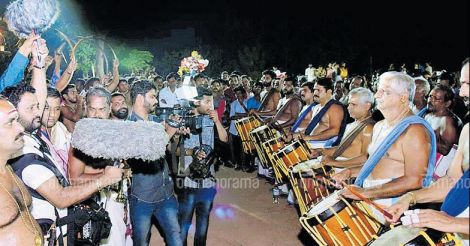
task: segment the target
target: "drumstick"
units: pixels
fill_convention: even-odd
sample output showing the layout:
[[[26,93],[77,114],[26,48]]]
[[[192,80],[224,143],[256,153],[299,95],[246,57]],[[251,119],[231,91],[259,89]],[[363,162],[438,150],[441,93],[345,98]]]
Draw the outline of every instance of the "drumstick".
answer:
[[[273,126],[276,126],[283,136],[287,138],[287,135],[283,128],[279,125],[277,121],[273,121]]]
[[[307,146],[306,148],[310,155],[314,154],[313,153],[313,150],[312,150]],[[305,141],[301,133],[299,135],[299,140],[301,140],[305,142],[306,144],[306,139]]]
[[[341,181],[342,185],[347,188],[350,192],[368,204],[374,207],[381,213],[385,216],[390,219],[393,219],[393,215],[386,211],[382,208],[376,203],[365,197],[356,191],[353,186],[351,186],[347,184],[343,181]]]

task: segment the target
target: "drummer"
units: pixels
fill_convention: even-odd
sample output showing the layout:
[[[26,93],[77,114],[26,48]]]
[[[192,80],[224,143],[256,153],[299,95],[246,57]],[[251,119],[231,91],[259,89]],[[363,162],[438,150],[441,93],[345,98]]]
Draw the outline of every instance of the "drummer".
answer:
[[[267,70],[262,73],[263,74],[262,81],[264,89],[261,93],[261,106],[256,110],[250,110],[250,115],[255,113],[260,116],[267,116],[273,117],[276,113],[277,106],[281,98],[281,94],[277,89],[273,87],[273,79],[276,78],[276,74],[272,70]]]
[[[294,77],[286,77],[283,83],[282,91],[285,96],[279,102],[277,108],[276,113],[273,118],[269,118],[265,120],[265,123],[271,125],[278,130],[282,132],[287,128],[288,130],[294,124],[300,111],[302,107],[302,103],[300,98],[294,93],[295,85],[295,81]]]
[[[348,98],[349,103],[348,108],[349,113],[355,121],[347,125],[344,137],[338,147],[330,148],[323,148],[318,150],[316,154],[322,156],[321,161],[323,165],[341,168],[357,166],[362,165],[367,159],[367,150],[372,138],[372,131],[375,123],[371,116],[374,103],[374,94],[368,89],[360,87],[350,91]],[[343,169],[335,169],[337,172]]]
[[[340,142],[345,130],[347,117],[344,106],[333,98],[333,93],[334,85],[331,79],[321,78],[315,84],[313,90],[313,97],[315,105],[310,104],[310,105],[307,109],[312,110],[312,117],[304,131],[300,131],[299,129],[294,129],[293,139],[297,139],[301,138],[308,141],[312,146],[313,148],[328,147],[335,146]],[[298,119],[298,122],[304,122],[309,114],[301,114]],[[303,123],[300,123],[300,127],[302,127]]]
[[[411,227],[425,227],[430,228],[444,232],[459,233],[458,235],[463,241],[464,245],[469,245],[469,220],[470,214],[469,210],[468,187],[469,153],[469,124],[467,123],[461,133],[457,152],[453,161],[446,175],[435,182],[430,187],[407,193],[399,198],[397,203],[387,209],[393,215],[393,219],[389,222],[397,222],[406,210],[412,205],[419,203],[441,202],[444,201],[441,211],[429,210],[422,210],[418,212],[417,221],[411,221]],[[469,60],[467,58],[461,71],[461,76],[460,80],[462,85],[460,92],[460,96],[465,97],[469,97]],[[459,195],[458,189],[463,193]],[[465,171],[467,176],[463,178]],[[460,183],[460,186],[455,184]]]
[[[300,113],[290,131],[289,138],[284,139],[285,142],[290,142],[292,139],[292,133],[297,133],[305,131],[307,127],[312,119],[313,113],[312,109],[316,104],[314,100],[314,82],[306,82],[301,85],[301,98],[304,104],[303,108],[302,108]]]
[[[368,149],[369,156],[364,166],[348,168],[332,177],[338,182],[357,176],[355,183],[357,192],[383,206],[390,206],[395,202],[397,197],[409,191],[418,189],[430,184],[432,171],[435,159],[436,145],[434,132],[431,126],[423,119],[413,114],[410,107],[414,96],[415,88],[414,80],[408,75],[397,72],[386,72],[380,76],[377,92],[375,96],[377,100],[377,107],[386,118],[374,125],[372,141]],[[344,197],[360,200],[354,195],[347,189],[343,189],[342,193]],[[374,212],[379,221],[385,222],[381,214]]]

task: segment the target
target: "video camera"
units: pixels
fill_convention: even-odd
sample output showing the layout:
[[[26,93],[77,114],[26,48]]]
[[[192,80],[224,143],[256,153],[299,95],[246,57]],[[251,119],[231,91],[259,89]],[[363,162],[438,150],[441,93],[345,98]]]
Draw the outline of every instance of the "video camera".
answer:
[[[159,120],[159,121],[163,122],[164,121],[171,126],[177,128],[184,127],[190,129],[191,133],[195,135],[200,133],[202,130],[202,116],[195,116],[193,113],[194,108],[189,106],[183,107],[157,107],[155,110],[155,114]],[[179,123],[174,121],[169,117],[172,115],[178,115],[182,117],[182,121]]]

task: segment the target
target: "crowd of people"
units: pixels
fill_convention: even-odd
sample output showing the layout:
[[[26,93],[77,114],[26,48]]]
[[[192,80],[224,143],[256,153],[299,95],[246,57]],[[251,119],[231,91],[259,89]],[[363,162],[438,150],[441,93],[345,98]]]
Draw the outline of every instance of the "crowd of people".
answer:
[[[259,177],[272,181],[274,191],[288,195],[288,202],[294,205],[300,202],[291,185],[275,175],[276,167],[274,163],[265,163],[259,153],[246,150],[247,142],[240,134],[239,121],[251,117],[280,134],[284,145],[301,140],[308,143],[309,159],[318,158],[323,166],[333,168],[331,176],[342,196],[354,200],[362,199],[345,187],[345,182],[354,178],[357,192],[383,206],[393,214],[393,218],[384,218],[380,211],[371,210],[382,224],[396,223],[409,208],[419,203],[444,202],[440,210],[424,209],[408,225],[459,234],[468,246],[468,151],[468,103],[469,61],[465,60],[459,73],[435,72],[429,65],[409,71],[392,67],[384,74],[369,76],[353,76],[344,63],[330,63],[326,68],[309,65],[302,76],[285,75],[276,68],[263,71],[258,81],[237,71],[223,73],[215,79],[201,73],[189,78],[189,85],[195,87],[196,94],[190,98],[182,98],[179,89],[184,88],[185,79],[174,73],[163,76],[157,74],[119,75],[119,60],[114,60],[112,74],[98,78],[76,78],[77,62],[73,59],[64,66],[60,49],[50,56],[46,41],[32,34],[23,43],[0,79],[0,186],[0,207],[3,211],[0,220],[0,245],[72,245],[87,241],[96,245],[148,245],[153,217],[157,220],[167,245],[186,245],[189,229],[196,215],[194,245],[206,245],[211,210],[217,192],[216,167],[223,166],[250,173],[257,171]],[[151,162],[131,161],[125,168],[118,162],[96,163],[70,144],[77,122],[85,118],[119,121],[151,121],[160,123],[169,137],[166,157]],[[165,109],[174,112],[189,105],[191,116],[201,120],[196,131],[180,124],[185,119],[174,115],[164,118],[155,111]],[[123,181],[125,201],[117,199],[121,190],[110,188]],[[197,169],[194,163],[207,161],[209,154],[212,158],[206,169]],[[93,208],[93,219],[78,211]],[[466,199],[458,199],[466,192]],[[42,66],[40,60],[47,60]],[[52,70],[52,76],[45,75]]]

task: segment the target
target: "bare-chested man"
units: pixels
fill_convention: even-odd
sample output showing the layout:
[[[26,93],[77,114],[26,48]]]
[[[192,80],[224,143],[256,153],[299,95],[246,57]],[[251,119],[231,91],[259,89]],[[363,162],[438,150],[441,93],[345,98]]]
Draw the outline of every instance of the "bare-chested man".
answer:
[[[294,124],[300,111],[302,107],[302,103],[300,98],[296,95],[294,91],[295,83],[293,77],[289,77],[284,80],[283,88],[282,89],[285,97],[280,100],[277,107],[277,112],[274,117],[267,120],[266,123],[272,124],[276,128],[281,131],[287,130],[288,131],[290,127]]]
[[[466,178],[462,176],[469,170],[469,124],[467,123],[462,130],[459,141],[459,147],[447,173],[447,175],[434,182],[430,187],[407,193],[399,198],[397,203],[387,209],[394,217],[389,222],[397,222],[406,210],[417,203],[444,202],[441,211],[432,210],[430,209],[420,210],[415,219],[410,221],[410,227],[403,228],[407,231],[413,229],[422,230],[423,227],[430,228],[444,232],[457,233],[458,238],[462,240],[462,245],[469,245],[469,216],[470,216],[468,200],[468,172]],[[465,97],[469,97],[469,61],[467,57],[462,66],[460,81],[462,85],[460,91],[460,96]],[[463,192],[462,196],[458,193],[459,188]],[[387,241],[380,238],[386,245]],[[456,183],[464,181],[459,185]]]
[[[261,93],[261,105],[258,110],[250,110],[250,114],[254,113],[261,116],[274,116],[276,113],[277,106],[281,97],[280,92],[275,88],[273,88],[273,79],[277,76],[274,72],[270,70],[265,70],[263,74],[262,82],[265,88]]]
[[[374,103],[374,97],[372,92],[368,89],[360,87],[352,90],[349,94],[349,101],[348,110],[350,115],[355,121],[347,125],[344,137],[338,147],[321,149],[321,153],[323,154],[321,162],[325,165],[339,168],[350,167],[361,165],[367,160],[367,150],[372,138],[372,131],[375,123],[371,118],[371,113]]]
[[[437,139],[437,143],[438,153],[444,155],[448,154],[454,144],[457,144],[459,134],[462,127],[461,120],[450,110],[454,97],[454,93],[450,87],[442,85],[437,85],[430,93],[428,100],[428,112],[425,116],[425,118],[431,125],[435,131]]]
[[[313,148],[328,147],[335,146],[340,142],[346,126],[346,115],[344,106],[340,103],[334,100],[332,95],[334,90],[333,83],[330,79],[322,78],[315,83],[313,95],[314,96],[314,100],[317,104],[312,108],[312,119],[308,124],[305,131],[299,131],[293,134],[294,139],[301,138],[308,141],[312,146]]]
[[[84,110],[84,106],[82,97],[78,93],[76,88],[74,84],[70,84],[62,91],[62,95],[64,102],[61,108],[61,115],[62,121],[67,128],[68,131],[72,133],[75,127],[75,123],[79,121],[82,118]]]
[[[301,85],[301,98],[304,103],[304,105],[300,112],[299,116],[291,129],[290,135],[292,135],[292,133],[302,132],[306,129],[310,122],[311,122],[313,113],[312,109],[315,105],[314,98],[314,85],[316,85],[312,82],[307,82]],[[289,139],[283,139],[287,142],[288,142],[292,140],[291,136],[289,136]]]
[[[348,168],[333,177],[337,182],[353,177],[357,177],[355,184],[357,185],[356,190],[364,196],[371,199],[375,199],[377,203],[386,206],[393,204],[394,198],[407,192],[429,185],[431,176],[435,148],[434,133],[429,124],[421,118],[412,113],[410,105],[414,97],[415,86],[413,78],[402,73],[396,72],[386,72],[380,76],[378,90],[376,94],[377,108],[381,111],[385,118],[374,126],[372,141],[368,149],[369,157],[366,163],[361,167]],[[342,193],[346,198],[358,199],[348,189],[344,189]],[[376,213],[377,218],[383,222],[380,215]]]
[[[7,162],[13,154],[19,151],[23,148],[24,144],[23,136],[24,128],[18,121],[18,113],[14,106],[5,99],[0,98],[0,135],[2,136],[0,139],[0,209],[1,213],[0,220],[0,245],[42,245],[42,233],[36,221],[30,213],[29,208],[32,202],[31,196],[22,182],[13,172]]]

